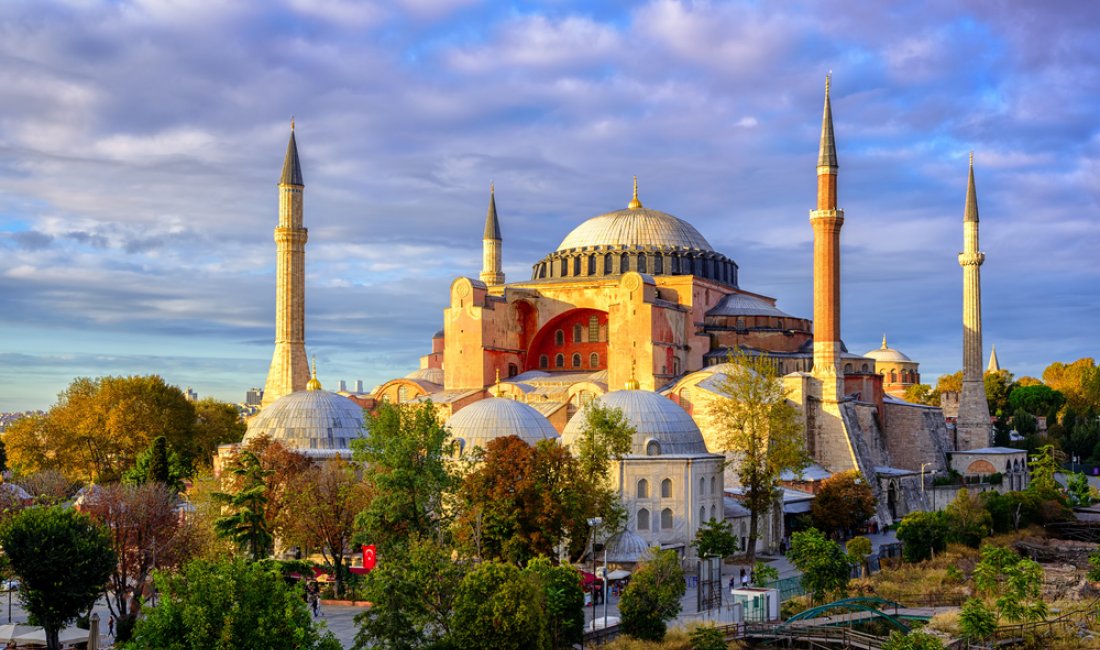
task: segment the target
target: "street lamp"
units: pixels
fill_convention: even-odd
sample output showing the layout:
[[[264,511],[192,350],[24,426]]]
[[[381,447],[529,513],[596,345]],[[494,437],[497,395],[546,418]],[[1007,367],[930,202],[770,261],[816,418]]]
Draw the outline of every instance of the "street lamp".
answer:
[[[925,492],[925,467],[926,467],[935,463],[922,463],[920,471],[921,475],[921,492],[923,496]]]
[[[593,578],[593,582],[595,582],[595,561],[594,540],[596,527],[602,524],[602,518],[595,517],[587,520],[590,530],[590,560]],[[595,589],[593,585],[592,596],[592,630],[594,631],[596,626],[595,593]]]

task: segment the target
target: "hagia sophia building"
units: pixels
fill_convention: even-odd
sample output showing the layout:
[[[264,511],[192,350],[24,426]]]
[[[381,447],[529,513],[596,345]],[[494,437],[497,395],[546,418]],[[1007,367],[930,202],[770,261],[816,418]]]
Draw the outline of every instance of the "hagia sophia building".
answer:
[[[625,563],[653,544],[690,554],[695,531],[710,518],[730,520],[743,537],[746,512],[737,499],[739,487],[724,462],[728,456],[709,414],[733,351],[772,359],[803,419],[807,448],[815,463],[800,476],[787,476],[782,505],[764,523],[760,549],[773,548],[785,533],[784,517],[804,512],[816,482],[834,473],[856,469],[872,484],[878,498],[877,523],[890,525],[912,510],[929,509],[921,488],[925,473],[948,470],[951,452],[967,449],[980,458],[990,449],[980,433],[961,439],[945,422],[942,410],[901,400],[906,387],[920,382],[919,363],[886,344],[863,355],[848,352],[841,339],[840,233],[846,219],[837,202],[838,163],[827,79],[817,171],[817,204],[809,217],[814,236],[814,319],[783,312],[774,298],[740,286],[737,263],[711,246],[706,237],[687,221],[644,204],[636,183],[627,207],[590,218],[570,231],[556,248],[532,264],[531,278],[507,282],[501,267],[508,221],[501,219],[491,187],[483,237],[483,265],[477,277],[457,277],[451,284],[441,328],[416,371],[386,382],[359,399],[361,405],[431,401],[447,421],[459,455],[498,436],[517,435],[530,443],[549,438],[570,446],[583,426],[584,406],[594,400],[620,408],[636,429],[630,453],[616,462],[613,474],[628,514],[627,528],[608,548]],[[350,439],[363,434],[361,409],[351,399],[323,390],[314,372],[311,379],[305,348],[305,244],[302,197],[304,186],[293,126],[278,191],[276,342],[260,413],[249,422],[247,438],[267,434],[317,458],[349,454]],[[972,168],[967,203],[974,188]]]

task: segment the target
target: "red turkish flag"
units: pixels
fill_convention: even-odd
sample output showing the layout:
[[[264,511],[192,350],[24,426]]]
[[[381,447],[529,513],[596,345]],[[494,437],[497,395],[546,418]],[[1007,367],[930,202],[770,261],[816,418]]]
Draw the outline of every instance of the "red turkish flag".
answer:
[[[362,545],[363,563],[363,568],[369,571],[373,569],[376,565],[376,547],[373,545]]]

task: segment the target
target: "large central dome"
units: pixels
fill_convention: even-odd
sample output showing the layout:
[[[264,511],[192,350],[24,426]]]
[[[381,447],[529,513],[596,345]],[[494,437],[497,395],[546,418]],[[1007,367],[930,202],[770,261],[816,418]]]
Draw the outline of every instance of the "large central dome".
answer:
[[[600,215],[587,220],[567,235],[556,250],[566,251],[591,247],[634,248],[683,249],[705,251],[713,251],[711,245],[691,224],[665,212],[644,208],[632,209],[628,208]]]

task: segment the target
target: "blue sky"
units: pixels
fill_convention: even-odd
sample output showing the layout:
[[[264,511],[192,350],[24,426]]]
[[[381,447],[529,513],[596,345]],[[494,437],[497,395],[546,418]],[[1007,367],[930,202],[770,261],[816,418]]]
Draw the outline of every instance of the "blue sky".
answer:
[[[452,278],[477,273],[488,184],[495,180],[508,277],[518,280],[583,219],[625,206],[636,173],[645,205],[685,218],[739,265],[742,288],[774,296],[788,313],[811,316],[811,210],[824,75],[831,69],[843,208],[843,339],[856,352],[877,347],[883,332],[931,378],[960,366],[961,228],[968,151],[974,150],[982,225],[985,341],[1015,373],[1037,375],[1049,362],[1096,355],[1100,235],[1100,5],[1093,2],[604,2],[493,3],[470,0],[355,2],[348,0],[23,0],[0,5],[0,410],[47,407],[74,376],[154,372],[204,395],[239,401],[248,387],[263,384],[273,344],[275,189],[293,114],[306,184],[308,342],[326,384],[362,378],[369,386],[414,369],[436,329]]]

